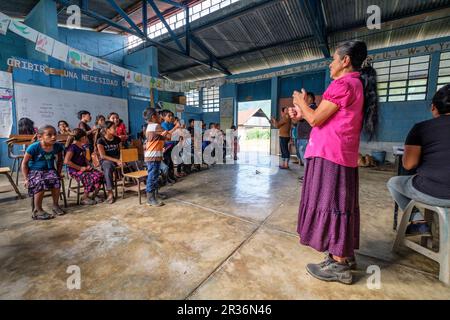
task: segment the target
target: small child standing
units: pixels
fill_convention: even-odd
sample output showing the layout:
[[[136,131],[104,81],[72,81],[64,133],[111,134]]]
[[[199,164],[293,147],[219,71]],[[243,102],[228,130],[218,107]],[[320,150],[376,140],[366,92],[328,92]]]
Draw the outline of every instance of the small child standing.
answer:
[[[147,123],[145,151],[145,160],[148,170],[147,185],[146,189],[147,195],[147,205],[159,207],[165,204],[159,200],[165,196],[159,194],[158,189],[158,181],[161,163],[163,156],[164,142],[169,139],[166,137],[170,136],[168,132],[163,130],[160,124],[161,121],[160,116],[154,108],[146,108],[143,113],[143,117]]]
[[[25,186],[28,190],[29,196],[33,197],[34,205],[32,216],[33,220],[46,220],[53,219],[56,215],[60,216],[67,213],[59,206],[59,202],[61,183],[61,174],[63,163],[63,152],[64,148],[62,144],[56,142],[57,132],[53,126],[48,125],[39,129],[37,135],[38,141],[32,144],[27,148],[22,165],[22,171],[25,181]],[[45,212],[42,207],[44,192],[51,190],[52,194],[53,202],[52,214]],[[57,168],[54,167],[55,155],[57,156]]]
[[[73,130],[74,142],[67,148],[64,162],[68,168],[69,175],[78,182],[83,184],[84,192],[83,198],[81,202],[82,205],[93,205],[104,201],[97,196],[99,191],[104,181],[104,176],[102,172],[96,170],[90,166],[87,160],[85,146],[88,142],[87,135],[84,130],[77,128]],[[92,198],[88,197],[92,191]]]

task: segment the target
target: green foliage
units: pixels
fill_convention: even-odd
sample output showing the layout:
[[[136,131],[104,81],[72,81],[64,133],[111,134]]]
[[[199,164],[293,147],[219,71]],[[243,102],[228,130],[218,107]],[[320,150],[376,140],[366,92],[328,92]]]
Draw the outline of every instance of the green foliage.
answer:
[[[246,135],[246,139],[249,140],[266,140],[270,139],[270,129],[263,129],[253,128],[255,129],[248,130]]]

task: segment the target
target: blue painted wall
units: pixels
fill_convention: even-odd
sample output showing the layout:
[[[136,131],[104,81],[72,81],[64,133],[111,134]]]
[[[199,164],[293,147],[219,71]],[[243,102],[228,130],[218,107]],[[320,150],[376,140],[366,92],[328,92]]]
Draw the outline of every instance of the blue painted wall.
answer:
[[[434,52],[426,52],[431,55],[431,62],[429,72],[428,92],[426,101],[389,102],[380,104],[380,123],[378,135],[375,142],[395,142],[400,144],[404,142],[409,131],[415,123],[426,120],[431,118],[430,108],[432,96],[435,94],[438,74],[440,51]],[[287,98],[291,96],[293,90],[297,90],[302,87],[312,91],[316,94],[322,94],[331,82],[329,68],[325,68],[314,72],[305,73],[284,77],[273,77],[271,83],[272,114],[277,113],[278,98]],[[370,54],[378,54],[388,51],[405,49],[450,41],[450,37],[430,40],[394,47],[379,49],[371,51]],[[239,79],[262,75],[278,71],[295,66],[300,66],[307,63],[302,63],[294,65],[286,66],[252,72],[244,74],[230,76],[226,79]],[[234,85],[247,91],[252,92],[250,88],[257,86],[257,82]],[[238,92],[233,93],[227,92],[224,96],[232,96],[236,99],[243,99],[243,95]],[[395,59],[395,56],[386,56],[386,59]],[[321,58],[320,60],[308,62],[309,63],[325,61]],[[446,51],[450,50],[448,47],[442,47],[442,50]]]
[[[116,80],[121,84],[122,78],[113,75],[91,71],[83,71],[74,69],[69,65],[47,56],[36,52],[32,43],[8,31],[7,35],[0,35],[0,70],[4,71],[8,70],[7,59],[13,57],[29,62],[40,64],[44,63],[51,68],[71,70],[78,75],[78,80],[56,76],[47,76],[41,73],[18,68],[13,68],[13,78],[14,82],[30,84],[102,95],[128,99],[128,88],[120,86],[114,87],[81,80],[81,73]],[[45,33],[74,48],[78,49],[91,55],[99,57],[122,66],[125,54],[124,48],[126,36],[63,28],[57,27],[56,16],[56,7],[53,0],[41,0],[24,20],[26,24],[41,32]],[[11,161],[7,158],[7,149],[4,139],[0,139],[0,166],[11,165]],[[12,132],[16,133],[15,105],[13,99],[13,127]],[[134,115],[133,104],[129,108],[131,114]]]
[[[56,6],[56,2],[52,0],[40,0],[35,6],[25,19],[24,23],[29,26],[36,30],[53,38],[54,39],[58,39],[58,29],[57,25],[58,21]],[[27,55],[29,59],[45,61],[46,63],[48,60],[47,55],[46,55],[35,50],[35,44],[30,41],[26,41]]]
[[[271,100],[271,80],[265,80],[261,81],[253,82],[238,84],[237,89],[237,101],[240,102],[256,101],[267,100]]]
[[[0,71],[8,71],[7,59],[14,56],[21,57],[26,57],[27,53],[25,44],[25,40],[12,32],[9,32],[5,35],[0,35]]]
[[[324,93],[325,87],[325,72],[321,71],[323,72],[318,72],[284,77],[280,79],[279,98],[291,98],[294,90],[300,90],[303,88],[314,93],[316,95],[320,95]]]

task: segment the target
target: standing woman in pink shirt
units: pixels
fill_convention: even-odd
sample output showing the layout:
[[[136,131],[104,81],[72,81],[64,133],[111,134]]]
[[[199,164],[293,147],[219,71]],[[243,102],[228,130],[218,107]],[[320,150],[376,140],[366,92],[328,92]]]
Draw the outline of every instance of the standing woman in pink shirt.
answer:
[[[358,195],[359,191],[358,160],[361,133],[362,129],[371,140],[376,131],[378,115],[378,104],[376,72],[367,61],[368,52],[366,44],[361,41],[351,41],[339,45],[333,56],[333,60],[330,66],[331,76],[334,80],[323,95],[323,100],[316,110],[309,108],[306,102],[306,91],[294,92],[294,108],[290,109],[290,116],[295,120],[304,119],[313,127],[305,156],[308,161],[299,212],[298,229],[301,244],[309,246],[321,252],[328,252],[323,263],[307,265],[307,271],[316,278],[325,281],[336,281],[347,284],[352,284],[352,269],[356,267],[354,250],[359,248],[360,213]]]

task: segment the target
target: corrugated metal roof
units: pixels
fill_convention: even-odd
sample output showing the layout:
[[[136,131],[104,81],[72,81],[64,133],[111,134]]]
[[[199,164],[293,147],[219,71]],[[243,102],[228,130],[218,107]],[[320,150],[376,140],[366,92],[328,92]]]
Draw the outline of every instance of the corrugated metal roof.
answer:
[[[323,53],[319,48],[319,40],[315,38],[313,30],[299,0],[240,0],[221,10],[193,22],[192,27],[193,33],[219,60],[227,68],[234,74],[293,64],[305,61],[323,58]],[[365,40],[370,49],[386,47],[450,35],[450,0],[319,0],[324,15],[329,45],[332,51],[337,42],[357,38]],[[164,49],[159,49],[159,71],[176,80],[199,80],[221,76],[220,72],[213,70],[207,66],[197,64],[188,58],[181,57]],[[0,11],[16,17],[25,16],[39,0],[16,0],[14,1],[0,1]],[[382,30],[368,30],[365,26],[367,16],[367,8],[371,5],[377,5],[381,8],[383,26]],[[89,8],[109,18],[119,21],[117,14],[105,0],[89,0]],[[116,0],[121,7],[134,12],[130,14],[135,22],[140,22],[141,18],[140,0]],[[191,56],[204,61],[208,61],[208,56],[198,46],[191,42]],[[86,27],[97,27],[101,24],[94,19],[83,15],[82,24]],[[177,48],[167,34],[158,39],[173,48]],[[162,11],[171,7],[158,1],[158,5]],[[60,22],[64,23],[66,18],[62,11],[59,16]],[[153,11],[149,9],[149,18],[153,16]],[[184,42],[183,33],[179,41]],[[311,17],[315,22],[318,17]]]
[[[333,49],[339,42],[351,39],[361,39],[367,42],[369,49],[375,49],[388,47],[416,42],[426,39],[450,36],[450,8],[433,13],[433,15],[425,14],[404,19],[400,21],[393,21],[383,26],[382,30],[377,30],[371,31],[366,28],[355,29],[350,31],[336,33],[330,36],[330,44]]]
[[[298,0],[275,0],[270,4],[201,30],[194,33],[233,74],[241,73],[303,62],[324,57],[317,40],[310,40],[314,33]],[[358,38],[365,40],[370,49],[396,45],[450,35],[450,11],[444,7],[450,7],[450,1],[446,0],[425,1],[421,0],[321,0],[321,5],[324,13],[329,43],[332,51],[336,43],[349,39]],[[182,67],[180,62],[170,58],[169,53],[167,58],[160,65],[160,72],[172,71],[168,77],[178,80],[198,80],[217,77],[218,73],[203,66],[190,68],[193,62],[186,62],[185,67],[191,70],[176,70]],[[383,30],[370,30],[366,29],[367,9],[369,5],[378,5],[381,10],[383,26]],[[417,13],[423,13],[418,20]]]
[[[40,0],[0,0],[0,11],[15,18],[25,18],[27,15]],[[89,10],[115,21],[124,26],[129,27],[128,23],[124,21],[106,0],[89,0],[88,4]],[[124,10],[129,13],[129,15],[134,22],[138,24],[142,22],[142,10],[141,8],[142,0],[116,0],[116,3]],[[81,21],[82,27],[91,28],[96,28],[104,23],[88,16],[82,14],[82,18]],[[60,10],[58,16],[58,22],[61,24],[65,24],[68,17],[65,10]],[[162,12],[174,6],[163,2],[158,2],[157,5]],[[147,15],[149,19],[156,16],[154,12],[150,6],[148,6]],[[70,3],[79,5],[81,1],[75,0],[69,0]],[[110,26],[107,31],[119,31],[111,27]],[[180,2],[183,0],[172,0],[175,2]],[[58,4],[59,9],[63,7]]]

